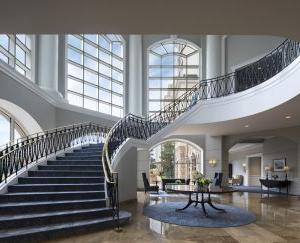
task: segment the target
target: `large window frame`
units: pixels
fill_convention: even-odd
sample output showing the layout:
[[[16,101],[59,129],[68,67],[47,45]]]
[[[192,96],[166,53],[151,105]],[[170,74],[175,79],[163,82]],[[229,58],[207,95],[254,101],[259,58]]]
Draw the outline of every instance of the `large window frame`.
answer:
[[[10,143],[16,142],[19,139],[26,136],[26,134],[24,130],[20,125],[18,121],[16,121],[16,119],[7,112],[1,109],[0,110],[0,115],[1,121],[6,121],[9,130],[8,133],[8,139],[5,140],[0,142],[0,149],[3,149],[3,146],[5,146]],[[2,136],[1,134],[0,132],[0,136]],[[1,133],[1,128],[0,131]]]
[[[177,38],[158,41],[149,47],[147,53],[147,74],[148,82],[147,93],[148,101],[147,106],[148,114],[150,115],[159,110],[163,109],[166,105],[175,101],[180,96],[186,92],[201,80],[202,73],[201,52],[201,48],[189,41]],[[192,57],[195,64],[188,64],[192,62]]]
[[[33,66],[34,68],[34,60],[33,56],[34,44],[34,35],[18,34],[0,34],[0,62],[4,63],[15,69],[16,71],[30,80],[33,80],[34,71]]]
[[[125,105],[124,95],[125,89],[125,57],[126,45],[124,38],[120,35],[98,35],[94,34],[90,35],[83,34],[79,35],[66,35],[66,77],[67,81],[66,96],[70,104],[118,117],[123,117]]]
[[[188,179],[192,179],[193,174],[194,170],[204,174],[204,152],[202,148],[195,144],[187,140],[183,139],[178,139],[168,139],[158,144],[153,146],[149,151],[150,156],[150,180],[155,181],[158,179],[157,176],[161,177],[172,178]],[[162,158],[163,148],[167,148],[168,152],[165,152],[164,158],[170,157],[171,161],[172,159],[171,166],[166,166],[171,170],[165,171],[165,170],[166,160],[164,163]],[[169,149],[172,147],[173,145],[173,149]]]

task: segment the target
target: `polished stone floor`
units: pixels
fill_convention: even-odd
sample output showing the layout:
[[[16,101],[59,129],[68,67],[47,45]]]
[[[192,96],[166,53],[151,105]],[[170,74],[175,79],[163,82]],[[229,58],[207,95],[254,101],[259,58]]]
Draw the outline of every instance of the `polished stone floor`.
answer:
[[[144,193],[138,192],[138,201],[122,204],[122,209],[132,212],[133,216],[130,224],[123,227],[123,231],[119,233],[112,230],[105,230],[88,234],[59,239],[50,242],[56,243],[103,242],[174,242],[194,242],[213,243],[222,242],[269,243],[289,242],[300,243],[300,197],[273,196],[269,198],[260,199],[260,194],[252,193],[243,193],[237,192],[230,194],[214,197],[213,200],[218,203],[230,204],[250,210],[256,214],[257,218],[256,222],[245,226],[228,228],[212,228],[188,227],[166,224],[146,218],[142,213],[143,207],[146,204],[161,203],[167,201],[186,201],[185,195],[177,195],[157,197],[158,196],[145,197]]]

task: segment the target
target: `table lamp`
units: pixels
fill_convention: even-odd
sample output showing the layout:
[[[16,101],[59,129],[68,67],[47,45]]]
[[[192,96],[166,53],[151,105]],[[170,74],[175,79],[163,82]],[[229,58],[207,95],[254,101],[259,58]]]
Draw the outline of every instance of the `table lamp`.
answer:
[[[268,179],[268,173],[270,170],[270,166],[265,166],[266,175],[266,179]]]
[[[286,174],[285,175],[285,180],[289,179],[288,178],[288,174],[287,176],[289,169],[289,167],[288,166],[284,166],[284,169],[282,170],[284,170]]]

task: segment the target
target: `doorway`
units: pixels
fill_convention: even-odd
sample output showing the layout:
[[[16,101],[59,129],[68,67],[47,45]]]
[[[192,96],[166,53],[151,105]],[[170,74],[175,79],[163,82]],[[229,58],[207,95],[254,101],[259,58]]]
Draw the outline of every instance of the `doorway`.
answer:
[[[262,170],[262,156],[260,155],[256,155],[254,156],[248,156],[248,160],[247,162],[248,166],[247,175],[247,185],[250,186],[260,186],[260,182],[259,179],[261,178]]]

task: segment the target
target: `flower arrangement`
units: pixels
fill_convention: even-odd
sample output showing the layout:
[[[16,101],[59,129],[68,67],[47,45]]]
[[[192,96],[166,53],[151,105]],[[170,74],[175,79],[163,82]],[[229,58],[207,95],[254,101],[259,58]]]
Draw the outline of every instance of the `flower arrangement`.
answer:
[[[204,178],[206,177],[201,173],[200,172],[195,170],[194,172],[193,170],[192,177],[193,179],[196,183],[197,184],[202,187],[204,186],[208,186],[211,182],[212,181],[208,178]]]
[[[211,182],[211,180],[207,178],[202,178],[198,180],[198,184],[203,187],[204,186],[208,186]]]
[[[197,182],[198,180],[204,178],[204,175],[198,171],[196,170],[192,172],[192,177],[193,181]]]

